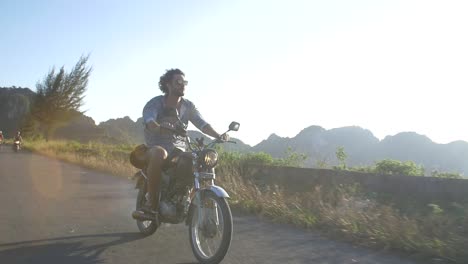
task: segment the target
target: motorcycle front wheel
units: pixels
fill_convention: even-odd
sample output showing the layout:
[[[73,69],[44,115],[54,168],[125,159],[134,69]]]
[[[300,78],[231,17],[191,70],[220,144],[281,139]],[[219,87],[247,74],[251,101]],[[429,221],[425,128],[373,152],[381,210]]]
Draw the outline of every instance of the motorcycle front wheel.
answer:
[[[193,253],[200,263],[207,264],[216,264],[221,262],[225,256],[230,246],[233,231],[232,214],[228,204],[225,198],[216,196],[213,192],[209,191],[202,195],[201,207],[200,209],[194,205],[190,226],[189,224],[189,238]],[[203,215],[201,219],[200,217],[199,212],[201,211]]]
[[[158,226],[154,221],[146,221],[136,220],[139,231],[144,235],[147,236],[151,235],[157,230]],[[140,188],[138,192],[137,198],[136,207],[137,210],[143,206],[146,202],[146,193],[145,188]]]

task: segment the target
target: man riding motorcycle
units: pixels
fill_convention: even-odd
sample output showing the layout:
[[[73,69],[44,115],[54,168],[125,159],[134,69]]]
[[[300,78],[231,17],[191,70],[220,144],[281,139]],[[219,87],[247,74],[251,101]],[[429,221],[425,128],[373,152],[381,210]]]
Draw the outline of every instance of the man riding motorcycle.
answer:
[[[174,128],[175,119],[170,113],[170,109],[176,109],[180,119],[186,126],[189,121],[203,133],[226,142],[230,137],[226,134],[221,135],[212,128],[203,118],[193,103],[183,97],[187,83],[185,79],[185,74],[179,69],[170,69],[160,77],[159,88],[164,94],[153,98],[144,106],[143,111],[144,132],[145,142],[148,149],[145,156],[147,163],[148,187],[149,200],[143,207],[137,210],[149,216],[158,222],[158,216],[160,185],[163,164],[170,153],[177,149],[185,151],[185,142],[166,128]]]
[[[20,130],[19,132],[18,130],[16,136],[15,134],[14,142],[19,141],[19,147],[21,148],[23,141],[21,134]]]

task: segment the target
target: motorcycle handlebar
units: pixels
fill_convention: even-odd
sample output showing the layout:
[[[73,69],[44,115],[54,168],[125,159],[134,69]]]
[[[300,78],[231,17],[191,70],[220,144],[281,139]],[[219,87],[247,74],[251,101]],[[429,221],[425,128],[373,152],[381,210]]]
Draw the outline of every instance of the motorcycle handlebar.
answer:
[[[215,143],[231,143],[236,144],[236,142],[234,141],[230,141],[232,140],[225,141],[218,139],[217,140],[216,138]]]
[[[173,126],[166,125],[165,123],[162,123],[158,125],[162,128],[170,131],[180,136],[188,138],[187,132],[187,130],[177,125]],[[222,143],[228,143],[237,144],[237,142],[231,140],[225,141],[218,139],[216,139],[209,144],[207,145],[212,145]],[[189,148],[191,148],[190,144],[188,144]]]

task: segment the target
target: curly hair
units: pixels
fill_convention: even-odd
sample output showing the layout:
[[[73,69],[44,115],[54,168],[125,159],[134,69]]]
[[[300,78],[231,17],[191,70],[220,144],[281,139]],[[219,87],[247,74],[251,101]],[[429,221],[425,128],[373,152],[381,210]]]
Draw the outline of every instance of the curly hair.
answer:
[[[160,90],[165,94],[169,93],[168,92],[168,88],[167,85],[172,79],[174,75],[181,75],[185,76],[185,74],[179,69],[171,69],[165,71],[167,72],[160,77],[159,86]]]

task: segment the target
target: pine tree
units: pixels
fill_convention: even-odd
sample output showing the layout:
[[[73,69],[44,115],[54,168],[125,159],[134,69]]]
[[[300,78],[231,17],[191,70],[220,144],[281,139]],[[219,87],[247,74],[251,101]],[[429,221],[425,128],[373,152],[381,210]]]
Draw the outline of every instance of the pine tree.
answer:
[[[76,64],[70,73],[66,72],[63,65],[57,73],[54,68],[49,72],[42,82],[36,83],[37,95],[31,113],[32,119],[38,123],[43,130],[47,141],[52,137],[56,129],[61,126],[66,124],[75,117],[81,114],[80,108],[83,104],[84,94],[87,88],[89,78],[92,68],[86,66],[89,56],[82,56]]]

